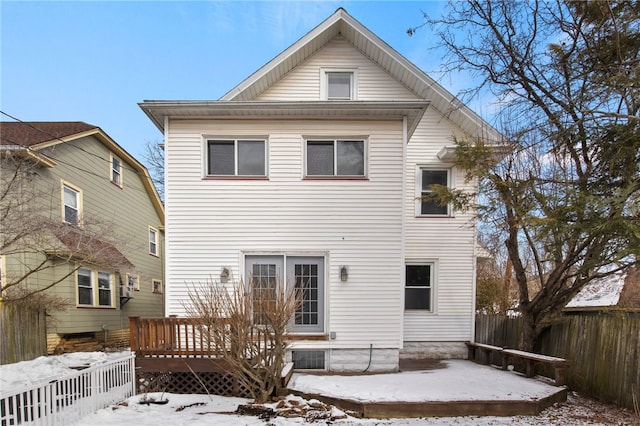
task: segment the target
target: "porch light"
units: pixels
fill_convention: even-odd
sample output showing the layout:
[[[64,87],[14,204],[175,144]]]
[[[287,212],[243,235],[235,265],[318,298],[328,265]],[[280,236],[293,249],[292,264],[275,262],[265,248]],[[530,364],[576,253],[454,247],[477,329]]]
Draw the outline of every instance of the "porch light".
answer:
[[[348,267],[346,266],[341,266],[340,271],[340,278],[342,282],[346,282],[348,279]]]
[[[225,267],[226,268],[223,268],[220,274],[220,282],[223,283],[227,283],[229,280],[230,273],[229,269]]]

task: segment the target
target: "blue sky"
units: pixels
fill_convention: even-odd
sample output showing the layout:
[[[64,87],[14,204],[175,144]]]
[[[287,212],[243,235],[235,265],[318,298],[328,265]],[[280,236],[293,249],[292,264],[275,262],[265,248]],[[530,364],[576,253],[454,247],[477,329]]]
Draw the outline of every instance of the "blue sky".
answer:
[[[436,15],[445,4],[441,2],[363,1],[339,2],[328,1],[276,2],[168,1],[54,2],[12,1],[2,0],[0,4],[1,52],[0,73],[0,109],[24,121],[83,121],[99,126],[117,142],[140,160],[146,143],[161,141],[162,136],[136,104],[144,100],[216,100],[332,14],[339,7],[343,7],[354,17],[406,57],[442,83],[455,94],[464,82],[459,76],[446,76],[442,80],[437,73],[442,58],[429,49],[435,37],[426,27],[410,38],[405,30],[422,22],[422,10]],[[0,116],[3,121],[11,120],[5,116]]]

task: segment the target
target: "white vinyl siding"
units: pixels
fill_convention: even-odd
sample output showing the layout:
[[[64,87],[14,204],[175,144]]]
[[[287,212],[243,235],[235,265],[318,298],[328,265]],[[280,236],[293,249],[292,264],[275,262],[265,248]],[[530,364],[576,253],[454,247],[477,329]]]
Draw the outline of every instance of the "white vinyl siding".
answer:
[[[407,156],[406,233],[406,247],[405,255],[407,259],[432,259],[438,262],[434,277],[437,284],[434,290],[434,297],[437,301],[433,313],[422,311],[404,311],[404,341],[427,342],[466,341],[472,337],[475,275],[475,258],[474,254],[475,234],[473,212],[450,212],[452,215],[436,217],[418,217],[416,195],[421,187],[416,170],[421,167],[450,170],[451,187],[475,191],[475,182],[468,183],[464,182],[464,173],[458,173],[447,164],[438,159],[437,155],[444,145],[453,145],[452,135],[463,136],[451,122],[433,110],[428,109],[408,145]]]
[[[276,82],[273,86],[260,95],[256,100],[287,100],[291,101],[327,99],[322,70],[333,71],[354,71],[354,93],[353,98],[359,101],[401,100],[417,99],[417,96],[366,57],[342,37],[337,37],[316,53],[305,62],[292,70],[280,81]]]
[[[188,286],[217,275],[224,268],[229,268],[234,279],[239,280],[244,274],[242,259],[245,253],[284,253],[297,256],[323,256],[326,260],[326,332],[336,332],[335,340],[295,343],[299,345],[369,348],[370,344],[396,348],[400,346],[403,297],[401,279],[404,273],[404,260],[402,256],[402,202],[403,156],[402,121],[337,121],[328,126],[325,121],[305,120],[293,121],[245,120],[222,121],[176,120],[171,122],[165,145],[168,166],[166,207],[167,275],[166,280],[167,314],[184,314],[183,301],[188,300]],[[203,180],[200,173],[202,134],[231,135],[269,135],[269,180]],[[363,134],[363,129],[368,132],[368,180],[303,180],[305,136],[326,134],[328,127],[335,136]],[[341,265],[349,266],[349,282],[340,281]]]

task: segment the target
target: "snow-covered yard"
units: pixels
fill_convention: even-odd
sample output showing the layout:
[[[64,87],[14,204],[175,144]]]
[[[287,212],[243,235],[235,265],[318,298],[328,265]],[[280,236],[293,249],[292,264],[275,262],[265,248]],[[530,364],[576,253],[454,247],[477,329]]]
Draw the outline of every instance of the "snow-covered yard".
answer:
[[[593,401],[571,393],[567,402],[547,409],[538,416],[492,417],[460,417],[405,419],[360,419],[349,416],[334,407],[327,407],[318,401],[308,401],[289,395],[284,402],[270,404],[264,408],[266,412],[269,408],[280,413],[278,417],[236,414],[237,407],[250,401],[245,399],[203,395],[157,394],[137,395],[82,419],[78,424],[87,426],[133,424],[144,426],[173,425],[231,425],[235,426],[304,424],[313,421],[317,424],[370,425],[563,425],[571,424],[592,425],[640,425],[640,418],[628,411]],[[424,401],[445,393],[449,395],[458,394],[461,399],[476,399],[509,398],[497,390],[490,372],[473,368],[477,381],[465,389],[423,389],[425,374],[440,374],[437,370],[406,372],[394,374],[358,376],[316,376],[296,374],[291,384],[293,388],[310,393],[318,392],[363,401],[388,401],[403,400]],[[38,358],[32,361],[0,366],[0,391],[5,392],[32,382],[38,382],[66,374],[74,367],[97,364],[121,355],[92,352]],[[518,383],[522,392],[529,393],[532,398],[547,384],[528,379]],[[453,362],[446,365],[450,373],[468,376],[472,367],[466,362]],[[508,383],[515,374],[502,373],[500,388],[513,389]],[[168,400],[166,404],[144,404],[145,399]],[[306,413],[307,419],[295,414],[299,412]],[[403,380],[397,380],[399,374]]]

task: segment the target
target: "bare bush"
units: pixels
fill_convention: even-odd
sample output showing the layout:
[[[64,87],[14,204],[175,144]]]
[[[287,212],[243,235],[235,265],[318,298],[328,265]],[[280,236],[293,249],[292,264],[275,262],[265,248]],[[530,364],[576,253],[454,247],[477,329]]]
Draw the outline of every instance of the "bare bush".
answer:
[[[246,287],[242,281],[227,285],[220,284],[211,280],[192,287],[189,291],[190,304],[184,306],[188,315],[196,320],[198,328],[208,347],[216,351],[217,357],[225,361],[231,374],[246,388],[257,402],[267,402],[273,393],[278,393],[282,387],[281,374],[284,367],[285,352],[289,342],[286,330],[299,304],[299,297],[294,290],[285,290],[283,286],[276,282],[262,283],[258,285],[251,280],[252,285]]]

